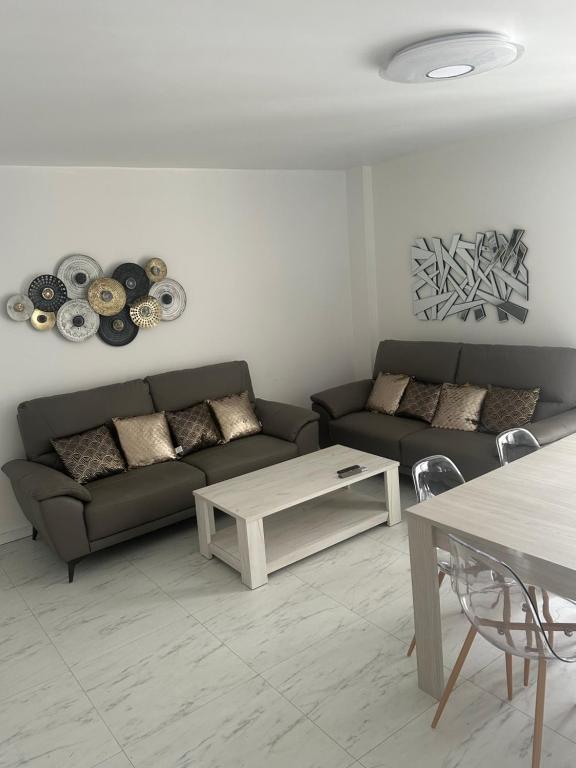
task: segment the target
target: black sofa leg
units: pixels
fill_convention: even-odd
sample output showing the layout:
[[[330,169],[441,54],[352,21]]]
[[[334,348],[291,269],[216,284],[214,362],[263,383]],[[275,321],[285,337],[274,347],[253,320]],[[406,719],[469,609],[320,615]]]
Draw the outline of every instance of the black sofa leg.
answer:
[[[77,564],[83,558],[78,558],[67,563],[68,567],[68,573],[69,583],[72,583],[74,579],[75,568]]]
[[[38,534],[38,530],[34,527],[32,529],[32,539],[35,540],[37,539]]]

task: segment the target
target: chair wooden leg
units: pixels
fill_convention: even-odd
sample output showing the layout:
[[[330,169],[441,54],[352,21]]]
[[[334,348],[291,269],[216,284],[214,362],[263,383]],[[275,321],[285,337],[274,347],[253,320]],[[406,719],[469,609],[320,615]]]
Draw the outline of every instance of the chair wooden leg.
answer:
[[[505,656],[506,673],[507,689],[508,700],[512,701],[513,695],[513,679],[512,656],[510,653],[506,653]]]
[[[431,725],[432,729],[436,727],[447,703],[449,697],[457,681],[460,672],[469,652],[473,642],[477,633],[476,627],[471,626],[463,645],[454,667],[451,673],[441,698],[439,702],[437,710]]]
[[[540,768],[542,744],[543,726],[546,680],[547,663],[545,658],[540,657],[538,663],[537,689],[536,696],[535,715],[533,745],[532,762],[532,768]]]
[[[529,686],[530,672],[530,660],[529,658],[525,658],[524,663],[524,677],[523,682],[525,687]]]
[[[406,656],[410,657],[415,649],[416,643],[416,636],[414,635],[411,642]],[[446,575],[443,571],[438,571],[438,585],[440,589]]]

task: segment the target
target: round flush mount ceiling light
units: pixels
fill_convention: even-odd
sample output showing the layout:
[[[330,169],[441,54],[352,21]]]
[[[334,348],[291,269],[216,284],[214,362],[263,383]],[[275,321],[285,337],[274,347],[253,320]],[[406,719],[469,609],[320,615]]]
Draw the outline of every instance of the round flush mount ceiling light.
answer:
[[[521,56],[524,50],[522,46],[510,40],[506,36],[493,33],[464,33],[432,38],[406,47],[396,52],[388,64],[380,69],[380,76],[398,82],[414,83],[435,82],[469,77],[511,64]]]

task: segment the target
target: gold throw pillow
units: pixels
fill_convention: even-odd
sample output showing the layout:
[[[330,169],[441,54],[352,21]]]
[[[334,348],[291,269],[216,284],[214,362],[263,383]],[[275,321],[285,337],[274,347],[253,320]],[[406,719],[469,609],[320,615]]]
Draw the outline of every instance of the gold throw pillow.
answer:
[[[256,434],[262,431],[262,426],[254,411],[247,392],[228,396],[215,400],[207,401],[214,415],[225,443],[240,438]]]
[[[160,412],[141,416],[126,418],[114,418],[113,422],[117,431],[120,444],[126,458],[129,469],[146,466],[176,459],[176,455],[170,435],[169,429],[164,412]]]
[[[477,431],[483,403],[487,393],[487,389],[471,385],[459,385],[443,384],[437,409],[431,426],[438,428],[467,431]]]
[[[377,412],[389,415],[395,415],[405,390],[410,380],[409,376],[402,374],[393,374],[380,372],[374,384],[366,405],[366,410]]]

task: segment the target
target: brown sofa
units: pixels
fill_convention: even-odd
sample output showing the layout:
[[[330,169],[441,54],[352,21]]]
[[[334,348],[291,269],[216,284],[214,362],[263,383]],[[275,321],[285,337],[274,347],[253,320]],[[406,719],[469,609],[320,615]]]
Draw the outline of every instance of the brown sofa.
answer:
[[[313,451],[318,448],[318,415],[308,409],[254,398],[248,366],[245,362],[228,362],[209,366],[165,373],[138,380],[25,402],[18,407],[18,421],[27,458],[10,461],[2,469],[10,479],[21,508],[33,527],[33,536],[38,531],[57,554],[68,563],[71,582],[77,561],[90,553],[187,518],[194,513],[193,490]],[[66,474],[49,440],[84,431],[110,422],[114,416],[129,417],[164,410],[178,410],[209,398],[215,398],[247,390],[263,427],[262,433],[193,453],[179,460],[136,469],[81,485]]]
[[[528,427],[542,446],[576,432],[576,350],[571,348],[493,345],[385,340],[379,344],[373,372],[374,379],[378,372],[403,373],[428,382],[451,382],[519,388],[542,387],[533,422]],[[423,421],[369,412],[364,408],[374,380],[363,379],[312,395],[313,408],[320,416],[321,444],[339,443],[397,460],[406,473],[417,460],[433,454],[445,454],[457,464],[466,479],[471,479],[499,466],[494,434],[432,428]]]

